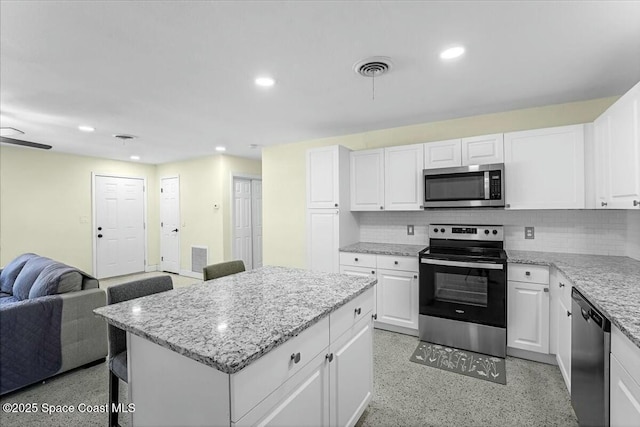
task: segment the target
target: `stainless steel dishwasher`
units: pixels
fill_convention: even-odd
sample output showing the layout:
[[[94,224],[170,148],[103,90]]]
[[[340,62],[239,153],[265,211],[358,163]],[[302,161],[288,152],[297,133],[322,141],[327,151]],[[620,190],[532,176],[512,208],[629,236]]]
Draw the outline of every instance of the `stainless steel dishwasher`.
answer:
[[[594,308],[580,292],[573,288],[572,293],[571,380],[571,401],[580,426],[609,426],[609,380],[610,336],[611,326],[610,321]]]

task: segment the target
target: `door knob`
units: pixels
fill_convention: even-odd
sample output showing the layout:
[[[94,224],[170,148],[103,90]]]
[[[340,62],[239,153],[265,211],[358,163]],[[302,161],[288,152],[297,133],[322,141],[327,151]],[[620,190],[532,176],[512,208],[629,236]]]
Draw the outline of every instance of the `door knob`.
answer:
[[[98,227],[98,231],[101,231],[102,229],[102,227]]]
[[[176,229],[172,230],[172,232],[178,232],[179,231],[177,227]]]
[[[98,234],[97,236],[98,238],[102,238],[104,236],[102,234]]]

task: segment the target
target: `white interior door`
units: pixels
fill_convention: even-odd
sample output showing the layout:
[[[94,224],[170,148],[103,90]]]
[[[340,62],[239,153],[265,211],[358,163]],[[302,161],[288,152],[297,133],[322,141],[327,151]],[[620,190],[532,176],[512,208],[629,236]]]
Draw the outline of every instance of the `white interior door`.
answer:
[[[179,177],[161,178],[160,216],[161,224],[161,261],[160,270],[177,274],[179,274],[180,266],[180,227],[179,202],[180,198],[179,191]]]
[[[263,263],[262,246],[262,180],[252,180],[252,239],[253,261],[253,268],[257,268],[262,267]]]
[[[247,270],[253,269],[252,256],[252,223],[251,219],[252,213],[251,179],[235,178],[233,180],[234,199],[233,226],[233,249],[234,259],[242,259]]]
[[[94,273],[98,279],[145,271],[144,192],[144,180],[137,178],[127,178],[96,175],[94,192],[95,198],[95,228],[96,238],[95,269]]]

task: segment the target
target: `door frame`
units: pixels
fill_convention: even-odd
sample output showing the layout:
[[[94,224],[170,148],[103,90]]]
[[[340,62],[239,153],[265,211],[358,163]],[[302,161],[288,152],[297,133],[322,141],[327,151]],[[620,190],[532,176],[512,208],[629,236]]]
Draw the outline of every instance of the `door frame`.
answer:
[[[159,186],[162,190],[162,179],[170,179],[177,178],[178,180],[179,197],[178,200],[178,219],[179,229],[181,229],[181,202],[180,183],[180,174],[176,175],[164,176],[159,178]],[[178,256],[177,260],[178,264],[178,274],[182,271],[181,266],[181,230],[178,234]],[[162,227],[159,227],[160,253],[160,258],[158,266],[156,271],[162,271]],[[159,214],[161,214],[162,194],[161,192],[158,206],[159,208]],[[160,222],[162,223],[162,218],[160,218]]]
[[[229,188],[230,192],[229,196],[230,216],[230,229],[231,251],[231,255],[234,256],[235,252],[234,234],[235,216],[234,189],[234,179],[257,180],[263,180],[261,175],[246,174],[244,173],[230,172],[230,179]],[[252,232],[252,250],[253,248],[253,230]]]
[[[146,177],[108,173],[91,172],[91,187],[92,221],[91,225],[92,241],[92,274],[97,277],[97,236],[95,231],[97,226],[96,213],[96,176],[130,179],[138,179],[143,181],[143,220],[144,242],[144,271],[147,272],[156,271],[158,267],[152,268],[148,265],[148,229],[147,224],[148,220],[147,193],[147,181]]]

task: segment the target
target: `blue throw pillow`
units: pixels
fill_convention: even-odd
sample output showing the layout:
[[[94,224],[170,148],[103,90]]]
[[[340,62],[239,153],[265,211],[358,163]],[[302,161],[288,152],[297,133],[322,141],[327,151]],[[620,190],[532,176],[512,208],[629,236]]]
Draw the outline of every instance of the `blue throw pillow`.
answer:
[[[30,290],[36,280],[45,267],[57,262],[45,257],[36,257],[28,260],[16,278],[13,287],[13,295],[20,300],[28,299]]]
[[[38,255],[31,253],[26,253],[19,256],[7,264],[3,269],[0,275],[0,292],[8,293],[9,294],[13,294],[13,290],[14,282],[28,260],[35,257],[38,257]]]

